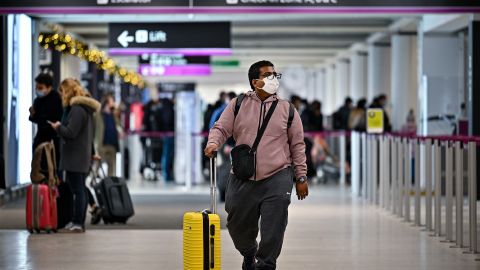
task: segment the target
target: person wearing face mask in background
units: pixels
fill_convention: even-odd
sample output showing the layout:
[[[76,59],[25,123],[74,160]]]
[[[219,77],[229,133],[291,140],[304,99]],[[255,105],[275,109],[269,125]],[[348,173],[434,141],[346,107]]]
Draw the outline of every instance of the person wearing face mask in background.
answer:
[[[227,182],[225,209],[228,214],[227,227],[236,248],[244,258],[242,268],[247,270],[262,269],[276,269],[276,263],[282,248],[284,235],[288,220],[288,208],[290,204],[293,185],[296,179],[296,193],[299,200],[303,200],[308,196],[307,171],[303,127],[299,114],[289,102],[278,98],[276,94],[279,87],[278,79],[282,76],[276,72],[272,63],[268,61],[260,61],[251,66],[248,73],[249,82],[252,90],[232,100],[228,105],[209,133],[209,139],[204,152],[207,157],[212,157],[232,135],[237,145],[232,151],[232,158],[239,147],[252,146],[272,106],[276,106],[260,140],[254,155],[253,175],[248,179],[237,170],[237,174],[231,173]],[[261,239],[260,243],[255,242],[260,231]],[[241,100],[240,107],[237,106],[237,100]],[[239,108],[236,115],[235,108]]]
[[[102,106],[100,112],[95,114],[95,138],[94,143],[96,152],[102,157],[103,161],[107,163],[108,169],[108,176],[115,176],[116,170],[116,154],[119,150],[119,139],[122,134],[122,129],[120,125],[119,119],[116,118],[114,113],[116,108],[114,95],[111,92],[103,96],[101,104]]]
[[[56,154],[57,164],[60,158],[60,154],[59,139],[55,130],[48,123],[48,121],[55,122],[62,120],[63,110],[62,100],[59,93],[53,88],[53,76],[47,73],[41,73],[35,78],[36,86],[36,97],[33,104],[29,109],[30,113],[29,120],[37,125],[37,131],[33,143],[33,152],[36,147],[42,143],[52,141],[54,142]]]

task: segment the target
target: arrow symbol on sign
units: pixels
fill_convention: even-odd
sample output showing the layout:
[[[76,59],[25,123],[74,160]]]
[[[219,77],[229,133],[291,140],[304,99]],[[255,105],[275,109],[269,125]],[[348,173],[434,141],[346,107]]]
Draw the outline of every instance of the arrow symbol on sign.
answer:
[[[128,47],[129,43],[134,41],[134,37],[132,36],[128,36],[128,32],[129,31],[125,30],[118,36],[117,41],[124,47]]]

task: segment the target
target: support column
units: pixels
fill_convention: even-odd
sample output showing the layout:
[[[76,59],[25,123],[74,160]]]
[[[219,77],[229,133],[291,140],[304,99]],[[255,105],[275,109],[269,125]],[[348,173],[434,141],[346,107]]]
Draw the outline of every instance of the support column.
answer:
[[[350,80],[349,95],[355,102],[362,98],[367,98],[368,78],[368,54],[365,52],[355,52],[350,59]]]
[[[0,163],[0,188],[5,190],[6,186],[6,166],[5,161],[6,151],[8,144],[6,137],[6,133],[7,129],[6,125],[7,105],[7,93],[6,89],[8,89],[7,80],[7,49],[6,42],[2,42],[0,45],[0,84],[3,90],[0,94],[0,118],[1,122],[0,131],[0,156],[1,154]],[[2,40],[6,40],[7,34],[7,28],[6,15],[0,15],[0,36]]]
[[[343,105],[346,97],[349,96],[350,72],[350,64],[348,60],[346,59],[341,59],[337,62],[336,67],[336,80],[335,82],[336,86],[336,90],[335,109],[336,109]]]
[[[335,111],[336,99],[335,78],[336,68],[334,64],[330,65],[326,68],[326,82],[325,95],[325,99],[324,106],[325,114],[328,115],[332,114]]]
[[[468,34],[469,37],[468,42],[468,63],[467,67],[468,85],[468,103],[467,107],[468,113],[469,131],[469,135],[476,136],[480,136],[480,106],[477,105],[480,104],[480,21],[475,21],[473,17],[469,25]],[[477,184],[477,198],[480,198],[480,184]],[[478,169],[480,166],[480,160],[477,155],[476,162]],[[477,173],[477,183],[480,183],[480,174]],[[480,146],[477,143],[477,154],[480,150]]]
[[[315,71],[315,91],[313,95],[313,100],[321,101],[324,106],[326,99],[326,69],[324,68],[320,68]]]
[[[391,50],[390,43],[374,43],[369,45],[368,50],[368,79],[367,86],[368,84],[367,97],[368,101],[370,102],[377,96],[381,94],[385,94],[391,98]]]
[[[391,97],[389,97],[389,101],[392,105],[392,114],[390,117],[392,124],[393,130],[399,130],[406,120],[406,118],[410,109],[416,109],[418,97],[417,96],[418,87],[417,74],[417,55],[417,37],[413,34],[397,34],[392,37],[392,52],[391,73],[392,77],[391,84]]]

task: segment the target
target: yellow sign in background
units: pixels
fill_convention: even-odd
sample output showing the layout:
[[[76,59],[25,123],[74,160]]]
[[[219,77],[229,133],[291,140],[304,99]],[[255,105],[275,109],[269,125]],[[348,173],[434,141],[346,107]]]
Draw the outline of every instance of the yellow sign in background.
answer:
[[[384,113],[382,109],[368,109],[367,112],[367,132],[370,133],[382,133],[384,130]]]

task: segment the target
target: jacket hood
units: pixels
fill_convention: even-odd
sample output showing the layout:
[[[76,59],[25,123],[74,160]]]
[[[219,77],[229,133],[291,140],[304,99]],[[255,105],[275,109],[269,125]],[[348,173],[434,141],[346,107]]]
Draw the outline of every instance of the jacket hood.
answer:
[[[94,112],[96,112],[100,111],[101,105],[99,102],[92,98],[83,96],[76,96],[78,97],[73,97],[70,102],[70,104],[71,106],[78,105],[88,108]]]
[[[252,90],[245,93],[245,95],[254,99],[260,102],[261,102],[260,98],[258,96],[255,91]],[[280,99],[277,96],[277,94],[274,94],[270,96],[263,102],[272,102]]]

